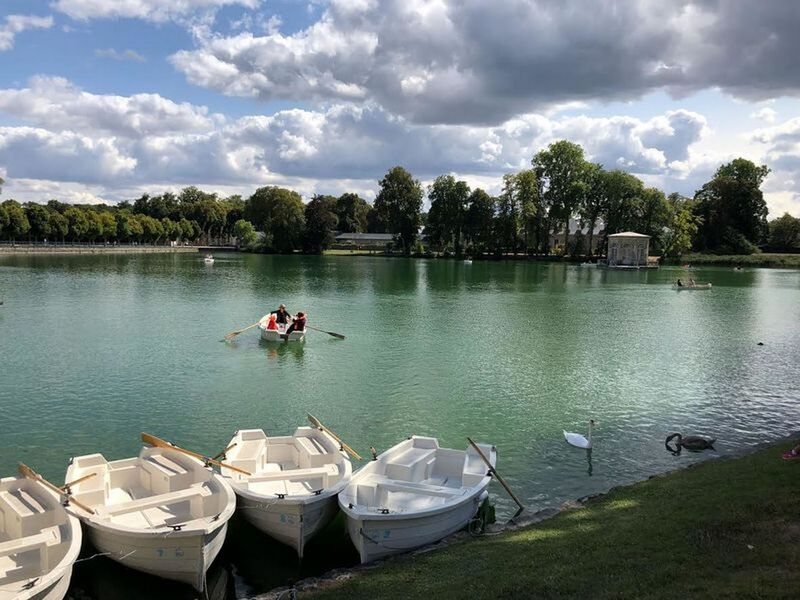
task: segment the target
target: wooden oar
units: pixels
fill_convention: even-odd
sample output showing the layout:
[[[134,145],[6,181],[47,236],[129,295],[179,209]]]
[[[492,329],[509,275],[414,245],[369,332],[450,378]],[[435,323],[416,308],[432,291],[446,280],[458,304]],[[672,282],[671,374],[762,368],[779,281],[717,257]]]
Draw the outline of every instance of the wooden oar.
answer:
[[[346,339],[344,335],[337,333],[324,330],[308,325],[305,326],[309,329],[310,329],[327,334],[342,340]]]
[[[89,474],[67,483],[59,488],[66,493],[71,494],[71,490],[72,486],[76,485],[97,475],[97,472],[93,472]]]
[[[251,325],[235,331],[229,333],[224,336],[225,341],[230,341],[240,334],[259,325],[260,321]]]
[[[339,443],[342,449],[353,457],[360,461],[364,460],[359,454],[348,445],[342,441],[342,439],[324,425],[315,417],[309,413],[307,413],[308,419],[313,426],[327,433]]]
[[[233,443],[224,449],[219,453],[213,457],[212,457],[214,460],[225,459],[227,452],[233,448],[237,445],[237,443]]]
[[[250,476],[250,472],[205,456],[201,454],[182,448],[172,443],[157,437],[143,432],[141,436],[142,441],[147,444],[156,447],[171,449],[176,451],[198,459],[205,463],[206,462],[222,467]]]
[[[524,506],[507,484],[478,446],[471,438],[467,437],[468,441],[488,467],[489,471],[505,489],[518,506],[520,509],[515,516],[522,512],[525,508]]]
[[[59,497],[63,496],[70,502],[90,514],[94,514],[93,509],[75,499],[71,494],[67,493],[61,488],[49,482],[31,468],[22,463],[19,463],[18,468],[20,474],[27,478],[31,479],[40,483],[59,495]]]

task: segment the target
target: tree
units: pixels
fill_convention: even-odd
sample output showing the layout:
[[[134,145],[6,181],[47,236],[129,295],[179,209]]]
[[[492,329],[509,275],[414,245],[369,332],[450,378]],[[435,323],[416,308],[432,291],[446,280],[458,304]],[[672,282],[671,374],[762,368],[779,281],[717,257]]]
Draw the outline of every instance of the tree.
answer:
[[[103,223],[98,212],[91,210],[86,210],[85,214],[88,226],[87,229],[86,236],[89,241],[93,242],[103,235]]]
[[[800,248],[800,219],[793,217],[789,213],[785,213],[782,217],[775,219],[769,223],[769,245],[779,248],[786,249],[793,249]]]
[[[62,213],[52,210],[48,214],[49,227],[51,235],[63,242],[69,231],[69,223]]]
[[[233,231],[233,235],[239,240],[239,244],[245,248],[249,248],[254,246],[258,238],[256,231],[252,223],[244,219],[240,219],[234,224]]]
[[[465,238],[470,252],[479,254],[490,249],[494,242],[495,199],[490,196],[483,190],[479,188],[471,193],[468,200],[468,206],[465,217]]]
[[[635,229],[639,232],[651,236],[656,243],[659,243],[659,234],[665,226],[667,226],[670,219],[670,206],[663,192],[655,188],[647,188],[642,191],[639,206],[638,224]]]
[[[109,211],[102,211],[99,215],[101,226],[101,232],[100,236],[103,238],[104,242],[108,242],[109,238],[115,238],[117,231],[117,224],[114,215]]]
[[[594,233],[598,221],[604,213],[606,199],[603,188],[604,178],[604,171],[601,165],[596,163],[588,163],[586,173],[587,191],[582,205],[579,210],[580,217],[586,225],[588,229],[588,238],[586,250],[587,254],[594,254],[594,249],[593,241]]]
[[[338,222],[336,214],[336,207],[337,199],[331,196],[315,195],[305,207],[305,235],[303,247],[306,252],[319,254],[333,243],[334,235]]]
[[[8,213],[3,205],[0,205],[0,236],[1,236],[9,224],[10,220]]]
[[[409,255],[418,236],[418,231],[421,224],[421,218],[420,214],[423,194],[419,181],[414,179],[410,173],[400,166],[396,166],[388,171],[379,184],[380,189],[375,201],[374,207],[381,219],[387,226],[388,231],[395,234],[404,252]]]
[[[749,253],[756,250],[755,245],[763,241],[768,231],[766,219],[768,211],[760,186],[770,171],[765,165],[758,166],[749,160],[738,158],[718,168],[713,179],[705,184],[695,195],[697,213],[703,220],[699,233],[698,245],[702,249],[725,253]]]
[[[664,255],[670,257],[679,257],[690,250],[699,227],[700,219],[694,213],[689,205],[685,203],[681,203],[676,206],[669,224],[663,228],[658,238]]]
[[[589,189],[591,168],[585,159],[582,147],[565,140],[561,140],[549,145],[547,150],[540,151],[533,157],[532,164],[543,187],[543,197],[549,209],[549,216],[555,224],[563,223],[566,249],[569,232],[569,221],[582,205]]]
[[[639,206],[644,189],[644,185],[641,180],[627,172],[618,170],[600,172],[601,181],[598,186],[598,191],[601,195],[602,215],[606,224],[606,235],[626,231],[635,230],[639,219],[640,211]]]
[[[69,232],[68,234],[72,241],[80,241],[84,239],[88,232],[90,226],[85,211],[77,206],[71,206],[64,211],[64,216],[67,220],[69,227]]]
[[[336,201],[336,206],[335,210],[338,220],[338,226],[340,231],[361,233],[367,231],[368,225],[368,216],[371,210],[371,206],[364,199],[353,193],[343,193]]]
[[[33,203],[27,203],[25,207],[26,214],[30,225],[29,235],[33,235],[34,241],[38,241],[41,238],[45,238],[50,235],[49,212],[44,206]]]
[[[538,247],[541,209],[539,180],[534,170],[530,169],[517,172],[514,182],[514,193],[516,197],[516,203],[520,211],[520,233],[526,251],[534,250]]]
[[[255,225],[259,229],[264,232],[264,240],[266,248],[277,252],[288,253],[300,248],[303,240],[304,226],[304,207],[300,195],[293,191],[287,189],[275,187],[261,187],[245,202],[245,218]]]
[[[521,208],[516,190],[517,174],[505,174],[503,178],[503,189],[497,200],[497,215],[495,221],[495,233],[499,247],[506,251],[516,253],[519,246],[519,233],[521,226]]]
[[[8,223],[5,228],[6,234],[9,239],[14,240],[26,236],[30,229],[30,225],[24,209],[19,203],[13,200],[6,200],[2,205],[5,209],[7,216]]]
[[[431,202],[431,207],[427,217],[426,229],[430,243],[443,249],[452,249],[456,255],[460,255],[461,251],[464,222],[470,190],[466,182],[457,180],[451,175],[440,175],[428,189],[428,197]]]

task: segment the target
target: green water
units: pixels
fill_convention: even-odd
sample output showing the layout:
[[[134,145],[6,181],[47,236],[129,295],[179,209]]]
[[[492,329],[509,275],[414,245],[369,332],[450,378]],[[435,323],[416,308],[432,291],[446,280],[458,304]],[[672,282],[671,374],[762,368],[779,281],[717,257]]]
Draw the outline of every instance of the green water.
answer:
[[[382,450],[413,434],[438,436],[440,444],[463,449],[466,435],[499,446],[499,471],[534,510],[713,456],[666,452],[663,438],[672,431],[717,436],[716,454],[726,454],[797,430],[800,411],[800,271],[697,269],[693,278],[714,283],[711,291],[674,291],[668,283],[687,273],[674,267],[644,272],[618,272],[565,264],[432,261],[362,257],[288,257],[221,255],[208,267],[195,254],[130,256],[0,257],[0,448],[9,476],[20,459],[60,482],[70,456],[100,452],[111,460],[136,454],[139,432],[147,431],[210,454],[222,449],[236,429],[260,427],[273,434],[289,433],[310,410],[366,456],[371,444]],[[242,596],[330,566],[311,557],[298,572],[290,552],[238,524],[213,575],[228,597]],[[231,345],[219,342],[225,333],[252,323],[281,302],[309,314],[309,324],[346,334],[344,342],[310,331],[304,344],[263,345],[251,329]],[[127,576],[127,589],[162,589],[162,581],[134,577],[103,559],[93,559],[78,569],[76,598],[109,598],[108,584]],[[565,445],[561,430],[585,432],[589,417],[600,422],[592,455]],[[501,518],[514,510],[499,487],[491,486]],[[344,549],[337,552],[336,565],[353,559]],[[341,549],[341,530],[330,535]],[[174,587],[164,597],[178,597]]]

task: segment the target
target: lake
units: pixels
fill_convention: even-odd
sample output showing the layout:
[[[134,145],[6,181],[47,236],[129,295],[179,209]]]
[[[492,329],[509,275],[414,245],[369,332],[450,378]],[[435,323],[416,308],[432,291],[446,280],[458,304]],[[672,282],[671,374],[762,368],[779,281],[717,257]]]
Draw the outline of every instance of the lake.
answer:
[[[219,254],[214,265],[204,265],[200,255],[0,256],[0,452],[6,459],[3,476],[14,474],[16,461],[24,461],[60,484],[70,456],[100,452],[112,460],[137,454],[142,430],[210,455],[224,448],[236,429],[259,427],[271,434],[288,434],[312,412],[366,457],[371,444],[382,451],[412,434],[438,436],[441,445],[464,449],[467,436],[498,446],[498,470],[530,508],[539,509],[718,455],[730,454],[800,429],[800,270],[697,268],[690,276],[714,285],[711,291],[674,291],[669,283],[688,274],[680,268],[625,273],[563,263],[420,260],[374,257],[301,257]],[[208,577],[212,597],[238,598],[355,560],[336,526],[311,547],[300,567],[291,550],[267,540],[244,523],[233,522],[223,554]],[[102,557],[77,565],[73,598],[195,597],[189,589],[129,572]],[[253,323],[283,301],[291,312],[306,311],[311,325],[347,335],[344,341],[310,330],[303,344],[262,344],[253,329],[229,344],[220,341],[226,333]],[[664,447],[665,436],[673,431],[717,437],[716,452],[671,454]],[[585,433],[590,417],[598,421],[592,454],[565,445],[562,429]],[[490,487],[500,519],[512,515],[514,506],[498,484]]]

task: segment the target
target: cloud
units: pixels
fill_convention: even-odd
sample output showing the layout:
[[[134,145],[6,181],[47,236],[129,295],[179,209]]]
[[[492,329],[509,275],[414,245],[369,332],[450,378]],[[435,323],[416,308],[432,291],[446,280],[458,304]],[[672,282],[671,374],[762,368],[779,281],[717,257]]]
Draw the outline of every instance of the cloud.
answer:
[[[85,92],[65,79],[56,77],[32,77],[27,88],[0,90],[0,111],[7,114],[52,131],[73,131],[92,136],[101,135],[112,135],[137,138],[143,136],[208,131],[224,118],[220,115],[211,113],[204,107],[199,107],[186,103],[176,103],[156,94],[138,94],[130,96],[98,95]]]
[[[751,118],[763,121],[768,123],[772,123],[776,121],[777,117],[777,112],[773,109],[769,107],[764,107],[750,114]]]
[[[108,58],[114,60],[121,61],[146,62],[146,57],[131,49],[127,49],[123,51],[118,51],[112,48],[106,49],[96,49],[94,52],[95,56],[102,58]]]
[[[50,29],[53,25],[53,18],[50,16],[43,17],[34,15],[6,15],[4,24],[0,25],[0,52],[9,50],[13,47],[14,39],[17,34],[29,29]]]
[[[262,0],[119,0],[115,1],[103,0],[57,0],[51,4],[54,9],[78,20],[118,18],[134,18],[157,22],[163,22],[209,9],[217,9],[225,6],[238,5],[250,8],[256,8]]]
[[[714,86],[747,99],[799,94],[800,74],[792,62],[800,49],[800,41],[794,33],[800,25],[800,13],[791,2],[775,2],[756,12],[744,2],[632,0],[628,2],[597,1],[589,11],[583,1],[550,2],[545,0],[383,0],[331,0],[316,21],[305,29],[289,34],[274,30],[259,36],[244,32],[233,36],[210,35],[196,49],[177,52],[170,60],[189,82],[235,96],[310,101],[367,99],[416,122],[498,124],[520,113],[545,112],[550,105],[600,99],[631,99],[657,88],[679,95]]]

